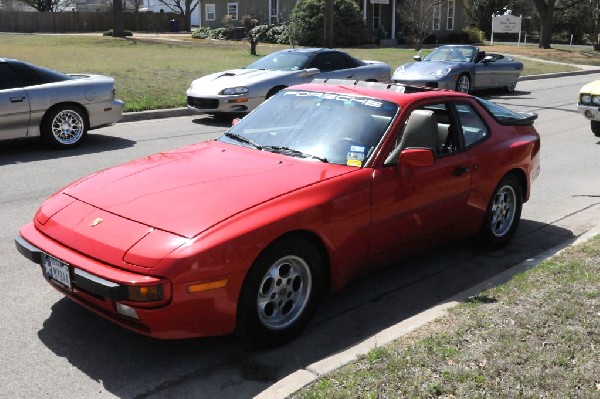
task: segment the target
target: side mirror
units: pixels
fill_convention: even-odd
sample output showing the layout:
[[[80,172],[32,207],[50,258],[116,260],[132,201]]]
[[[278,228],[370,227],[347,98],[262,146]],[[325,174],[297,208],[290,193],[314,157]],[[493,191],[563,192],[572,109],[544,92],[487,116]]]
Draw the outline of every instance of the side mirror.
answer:
[[[422,61],[422,57],[420,55],[417,55],[413,56],[413,59],[417,62],[418,62]]]
[[[428,167],[433,166],[434,162],[434,155],[432,149],[414,148],[409,148],[401,152],[399,160],[400,167]]]
[[[310,76],[318,74],[321,72],[318,68],[310,68],[303,70],[304,74],[302,75],[306,76]]]

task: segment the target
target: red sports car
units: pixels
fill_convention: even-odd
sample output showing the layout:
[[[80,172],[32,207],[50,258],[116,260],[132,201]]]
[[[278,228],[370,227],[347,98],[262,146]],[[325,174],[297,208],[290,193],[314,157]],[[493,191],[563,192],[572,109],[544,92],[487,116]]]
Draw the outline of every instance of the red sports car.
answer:
[[[32,223],[23,226],[15,243],[21,253],[39,265],[46,279],[64,295],[121,326],[156,338],[177,338],[237,333],[255,343],[282,342],[294,336],[307,324],[319,300],[327,291],[340,289],[352,278],[432,243],[464,235],[477,235],[484,246],[498,247],[508,242],[517,228],[523,203],[529,199],[531,182],[539,174],[540,138],[532,125],[536,115],[517,113],[470,95],[450,91],[368,82],[331,80],[291,87],[278,93],[232,127],[218,139],[143,158],[87,176],[62,189],[42,204]]]

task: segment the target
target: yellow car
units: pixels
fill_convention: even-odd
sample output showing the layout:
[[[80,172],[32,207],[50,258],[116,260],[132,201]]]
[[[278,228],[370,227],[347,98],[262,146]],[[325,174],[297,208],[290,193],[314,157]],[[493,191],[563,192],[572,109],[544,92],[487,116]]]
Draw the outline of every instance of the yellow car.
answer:
[[[579,112],[591,121],[591,129],[595,136],[600,137],[600,80],[596,80],[583,86],[580,90],[579,95],[579,100],[577,106]]]

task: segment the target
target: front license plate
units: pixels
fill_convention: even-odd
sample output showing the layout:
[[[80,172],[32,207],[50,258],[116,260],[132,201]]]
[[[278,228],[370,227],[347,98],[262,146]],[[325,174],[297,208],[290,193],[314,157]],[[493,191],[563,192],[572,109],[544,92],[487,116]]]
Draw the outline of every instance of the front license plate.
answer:
[[[69,290],[71,290],[71,282],[69,269],[69,265],[47,254],[42,254],[42,264],[44,269],[44,273],[47,278]]]

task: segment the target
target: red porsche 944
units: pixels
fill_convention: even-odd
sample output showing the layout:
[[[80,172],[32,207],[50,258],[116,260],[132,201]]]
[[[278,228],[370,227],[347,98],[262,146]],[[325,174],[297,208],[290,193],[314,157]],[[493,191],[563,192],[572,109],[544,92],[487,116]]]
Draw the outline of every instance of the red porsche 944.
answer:
[[[531,183],[539,174],[540,138],[533,125],[536,114],[517,113],[471,95],[450,91],[380,83],[339,80],[322,80],[282,90],[232,127],[218,139],[151,156],[108,169],[80,179],[53,195],[41,205],[32,222],[22,227],[15,243],[22,254],[39,265],[45,278],[64,295],[104,317],[128,329],[157,338],[179,338],[237,333],[255,343],[283,342],[293,337],[307,324],[323,294],[343,287],[348,281],[366,271],[392,262],[416,249],[446,239],[474,235],[487,247],[497,248],[509,242],[517,227],[523,203],[529,199]]]

